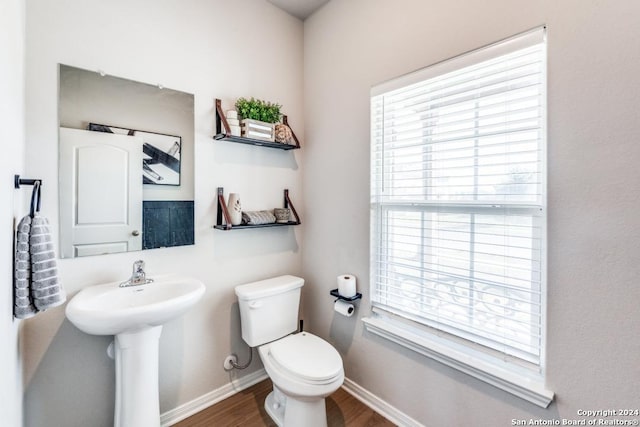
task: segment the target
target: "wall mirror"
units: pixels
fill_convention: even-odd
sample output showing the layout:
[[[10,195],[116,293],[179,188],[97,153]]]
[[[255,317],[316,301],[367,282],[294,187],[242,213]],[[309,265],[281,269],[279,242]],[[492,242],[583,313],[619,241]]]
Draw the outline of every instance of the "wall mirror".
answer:
[[[60,64],[58,109],[59,121],[59,163],[60,257],[67,258],[194,244],[194,98],[191,94]]]

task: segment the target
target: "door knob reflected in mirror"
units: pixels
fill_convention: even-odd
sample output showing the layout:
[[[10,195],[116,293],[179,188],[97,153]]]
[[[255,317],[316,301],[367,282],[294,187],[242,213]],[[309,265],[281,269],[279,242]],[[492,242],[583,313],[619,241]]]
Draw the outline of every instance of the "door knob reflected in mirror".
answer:
[[[134,236],[139,236],[140,234],[141,233],[137,230],[134,230],[131,234]]]

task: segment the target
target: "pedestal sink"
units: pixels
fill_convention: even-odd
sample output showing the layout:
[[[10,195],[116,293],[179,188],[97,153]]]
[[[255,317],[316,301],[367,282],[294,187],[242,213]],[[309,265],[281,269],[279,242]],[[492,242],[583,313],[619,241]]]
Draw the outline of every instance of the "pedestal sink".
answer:
[[[152,283],[134,286],[120,287],[120,282],[110,283],[88,287],[79,292],[68,304],[66,310],[67,318],[77,327],[85,333],[96,335],[115,335],[116,393],[114,427],[160,427],[158,385],[158,360],[159,340],[163,324],[183,314],[201,299],[205,290],[204,283],[192,278],[175,276],[154,276]]]

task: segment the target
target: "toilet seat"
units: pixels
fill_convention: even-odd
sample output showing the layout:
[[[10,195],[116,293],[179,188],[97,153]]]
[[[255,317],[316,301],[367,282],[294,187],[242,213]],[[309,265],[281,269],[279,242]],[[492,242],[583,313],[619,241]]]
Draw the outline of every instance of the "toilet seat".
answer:
[[[310,384],[326,384],[335,380],[342,372],[342,360],[336,349],[324,340],[310,333],[304,332],[288,336],[269,344],[269,358],[282,370]]]

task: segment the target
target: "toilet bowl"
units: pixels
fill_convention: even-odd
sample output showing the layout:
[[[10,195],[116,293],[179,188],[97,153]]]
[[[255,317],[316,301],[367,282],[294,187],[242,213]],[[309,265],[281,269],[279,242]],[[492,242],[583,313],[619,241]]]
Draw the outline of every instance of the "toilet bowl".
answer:
[[[265,408],[268,414],[279,427],[327,427],[325,398],[337,390],[345,380],[342,360],[336,349],[323,339],[307,332],[293,333],[297,326],[300,290],[305,280],[294,276],[281,276],[235,287],[240,309],[242,336],[249,346],[258,348],[258,352],[266,371],[273,383],[273,390],[265,399]]]
[[[301,332],[259,347],[258,352],[266,371],[275,386],[265,402],[265,410],[279,426],[327,427],[326,416],[325,398],[337,390],[344,381],[343,365],[339,354],[329,343],[310,333]]]

